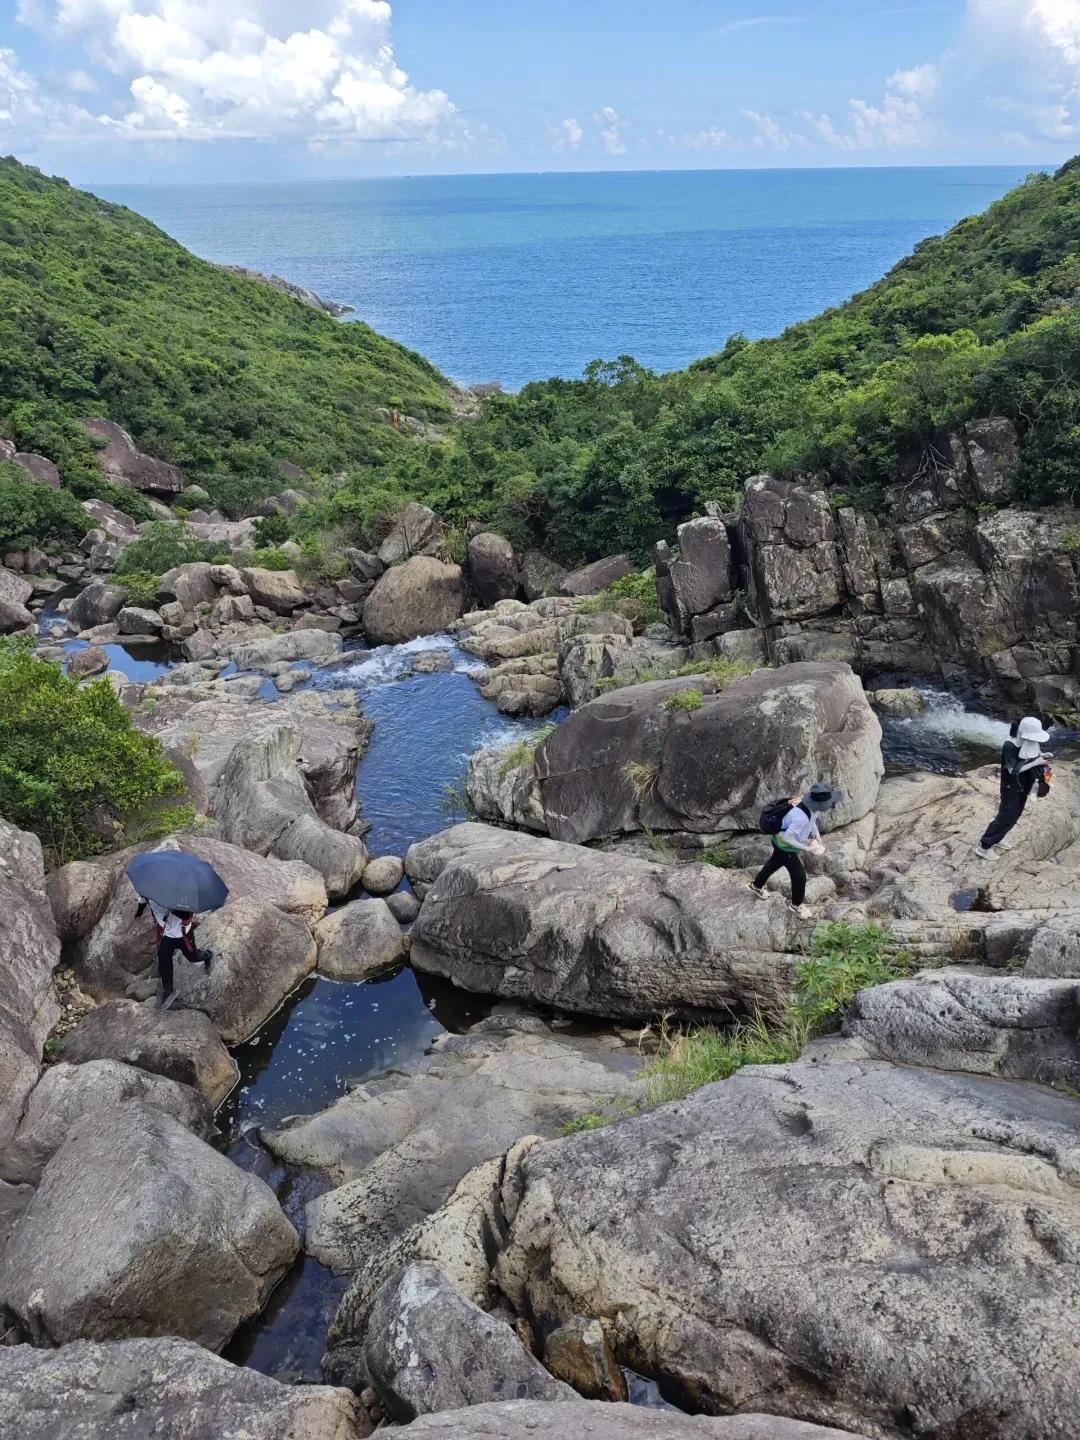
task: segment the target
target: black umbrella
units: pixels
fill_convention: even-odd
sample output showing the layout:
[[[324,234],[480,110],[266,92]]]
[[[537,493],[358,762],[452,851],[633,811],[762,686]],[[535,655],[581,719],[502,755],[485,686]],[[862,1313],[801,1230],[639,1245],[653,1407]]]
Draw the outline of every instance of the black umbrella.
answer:
[[[129,863],[126,873],[136,891],[143,897],[166,909],[201,913],[220,909],[228,897],[228,888],[213,866],[196,856],[176,850],[159,850],[138,855]]]

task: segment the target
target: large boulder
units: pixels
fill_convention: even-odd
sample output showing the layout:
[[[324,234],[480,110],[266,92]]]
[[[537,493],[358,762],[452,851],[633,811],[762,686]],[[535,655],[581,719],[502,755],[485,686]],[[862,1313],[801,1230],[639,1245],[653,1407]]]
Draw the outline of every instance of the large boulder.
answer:
[[[263,606],[281,615],[288,615],[309,600],[294,570],[274,571],[253,567],[242,569],[241,574],[246,590],[255,604]]]
[[[861,991],[853,1001],[843,1031],[861,1042],[872,1055],[900,1063],[1028,1080],[1080,1089],[1080,984],[1076,980],[1031,978],[1019,975],[964,970],[941,969]]]
[[[391,967],[404,957],[404,943],[401,928],[383,899],[374,898],[357,900],[331,912],[315,926],[315,939],[318,949],[318,968],[321,973],[340,980],[366,979]]]
[[[122,548],[140,538],[136,521],[123,511],[105,501],[95,498],[82,501],[82,506],[95,528],[101,530],[110,541],[117,542]]]
[[[31,582],[12,570],[0,566],[0,602],[5,602],[15,606],[24,607],[33,594],[33,586]]]
[[[638,829],[703,833],[756,829],[761,806],[779,797],[805,792],[819,778],[843,792],[842,804],[829,818],[833,826],[857,820],[872,809],[883,772],[880,725],[868,703],[861,682],[846,664],[804,663],[752,673],[718,692],[709,676],[648,682],[602,695],[574,712],[540,747],[535,758],[540,795],[551,835],[575,843]],[[681,708],[680,698],[693,690],[700,696],[697,708]]]
[[[606,1323],[620,1362],[650,1374],[686,1408],[718,1414],[751,1407],[883,1436],[914,1430],[931,1440],[948,1440],[973,1430],[984,1440],[1069,1434],[1080,1395],[1080,1342],[1070,1321],[1080,1297],[1074,1257],[1080,1245],[1080,1193],[1075,1101],[1032,1086],[883,1065],[840,1063],[753,1068],[637,1119],[557,1145],[533,1147],[521,1163],[520,1198],[496,1271],[502,1290],[541,1333],[584,1312]],[[1039,1364],[1031,1365],[1031,1336],[1038,1336]]]
[[[122,635],[141,636],[159,636],[165,623],[158,611],[142,607],[125,606],[118,613],[116,619],[117,627]]]
[[[466,990],[548,1005],[569,1012],[640,1019],[672,1012],[726,1012],[772,1006],[790,985],[800,942],[800,921],[785,905],[757,902],[748,891],[744,874],[701,865],[674,867],[476,824],[462,824],[411,847],[407,860],[408,874],[425,898],[412,932],[410,959],[417,968],[447,977]]]
[[[364,604],[363,627],[369,639],[376,644],[394,644],[446,630],[463,614],[466,592],[461,567],[426,556],[418,555],[388,570],[377,582]]]
[[[481,532],[471,539],[468,546],[468,562],[470,582],[473,590],[482,603],[491,604],[516,596],[520,585],[520,576],[513,546],[505,537],[491,532]]]
[[[116,1108],[136,1101],[167,1112],[192,1132],[209,1141],[213,1135],[212,1109],[204,1096],[191,1086],[113,1060],[101,1059],[81,1064],[59,1063],[48,1068],[31,1094],[14,1140],[0,1155],[0,1177],[12,1183],[38,1183],[45,1166],[62,1143],[69,1129],[86,1114],[102,1116]]]
[[[409,502],[395,519],[389,532],[379,547],[377,559],[384,566],[394,566],[414,556],[421,555],[429,556],[436,553],[445,529],[445,522],[430,508],[418,502]]]
[[[521,559],[520,566],[521,587],[527,601],[532,602],[548,595],[556,595],[567,574],[566,569],[555,561],[536,550],[530,550],[525,552]]]
[[[176,958],[175,987],[182,1003],[206,1013],[227,1045],[237,1045],[252,1037],[316,965],[316,945],[310,928],[301,917],[284,913],[273,905],[251,899],[232,899],[221,909],[205,917],[198,930],[198,944],[214,954],[211,969]]]
[[[46,1168],[35,1196],[16,1224],[6,1248],[0,1299],[25,1338],[39,1345],[173,1334],[218,1350],[245,1319],[258,1312],[295,1257],[300,1241],[264,1182],[234,1165],[163,1111],[135,1102],[103,1114],[88,1114],[74,1124]]]
[[[215,1109],[236,1085],[239,1071],[208,1017],[199,1011],[163,1010],[127,1000],[106,1001],[86,1015],[59,1041],[60,1058],[74,1065],[100,1060],[116,1060],[199,1090]]]
[[[607,589],[617,581],[632,573],[634,568],[628,556],[623,553],[595,561],[564,576],[559,586],[559,594],[576,597],[589,596]]]
[[[283,662],[308,661],[324,663],[336,658],[342,653],[343,643],[340,635],[319,629],[298,628],[279,635],[268,635],[225,644],[223,648],[241,670],[263,670]]]
[[[217,598],[218,588],[213,576],[214,566],[206,562],[186,562],[170,569],[160,579],[158,586],[158,597],[161,603],[176,602],[186,611],[193,611],[201,604],[210,604]]]
[[[100,417],[85,419],[83,425],[89,437],[98,445],[97,460],[102,473],[111,483],[138,490],[169,496],[178,495],[184,488],[185,481],[182,472],[175,466],[140,452],[130,434],[116,423]]]
[[[285,1385],[252,1369],[230,1364],[196,1343],[170,1338],[94,1342],[79,1341],[53,1351],[23,1345],[0,1349],[0,1432],[20,1435],[23,1440],[133,1440],[153,1436],[157,1440],[356,1440],[370,1432],[354,1396],[344,1390],[312,1385]]]
[[[977,500],[981,502],[1004,503],[1013,498],[1019,467],[1019,444],[1016,430],[1012,422],[1002,416],[971,420],[964,427],[963,437],[971,486]]]
[[[234,746],[222,771],[212,809],[221,837],[263,855],[274,854],[278,859],[303,861],[322,874],[330,897],[342,897],[360,881],[369,854],[361,840],[329,826],[315,807],[298,763],[301,744],[301,733],[291,724],[283,724]]]
[[[27,452],[17,452],[11,457],[14,464],[18,465],[34,480],[55,490],[60,490],[62,482],[60,472],[55,462],[41,455]]]
[[[60,958],[60,946],[50,906],[44,891],[44,870],[40,842],[32,835],[0,821],[0,995],[0,1150],[12,1139],[27,1097],[38,1080],[44,1042],[59,1017],[59,1008],[51,978]]]
[[[0,634],[6,635],[30,630],[34,625],[34,616],[25,606],[0,599]]]
[[[74,631],[82,631],[113,622],[125,604],[125,595],[122,589],[102,581],[93,581],[77,595],[67,613],[68,624]]]
[[[379,1080],[358,1086],[322,1113],[264,1133],[265,1144],[283,1161],[325,1169],[340,1185],[308,1208],[308,1245],[324,1262],[353,1270],[363,1258],[383,1252],[394,1237],[438,1208],[466,1173],[528,1135],[556,1136],[563,1125],[587,1110],[629,1102],[638,1096],[643,1061],[636,1048],[607,1035],[564,1035],[552,1032],[538,1016],[499,1012],[464,1035],[439,1037],[430,1054]]]
[[[661,600],[676,630],[689,634],[692,619],[712,611],[718,606],[732,599],[732,552],[726,524],[720,518],[704,517],[687,522],[678,528],[679,557],[665,563],[667,585],[661,588]]]
[[[466,1298],[433,1264],[416,1262],[385,1286],[374,1307],[365,1352],[366,1367],[386,1410],[401,1423],[422,1415],[511,1398],[556,1402],[576,1399],[573,1389],[552,1377],[525,1348],[508,1324],[489,1315]]]
[[[420,1417],[409,1428],[409,1440],[533,1440],[540,1434],[547,1440],[668,1440],[867,1440],[849,1429],[826,1428],[770,1414],[744,1414],[720,1418],[684,1415],[674,1410],[582,1400],[552,1406],[549,1402],[524,1399],[491,1403]],[[54,1440],[49,1431],[42,1440]]]
[[[843,570],[837,542],[837,525],[826,497],[792,482],[777,480],[769,476],[757,476],[747,480],[741,522],[748,559],[748,573],[758,615],[766,626],[823,615],[841,605],[845,594]]]

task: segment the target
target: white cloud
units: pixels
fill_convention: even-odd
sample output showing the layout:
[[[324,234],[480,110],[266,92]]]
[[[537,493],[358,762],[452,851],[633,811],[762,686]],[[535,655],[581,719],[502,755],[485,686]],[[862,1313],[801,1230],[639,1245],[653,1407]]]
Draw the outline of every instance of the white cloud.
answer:
[[[95,93],[99,88],[97,82],[85,69],[74,69],[67,72],[65,76],[65,84],[71,92],[86,94]]]
[[[293,23],[298,7],[289,0],[21,0],[20,17],[30,24],[81,40],[90,58],[127,82],[134,107],[120,118],[103,113],[89,127],[130,134],[208,139],[240,135],[261,139],[301,137],[313,143],[370,140],[446,142],[460,136],[464,128],[453,103],[443,90],[417,88],[397,63],[391,39],[391,6],[384,0],[308,0],[303,9],[305,29]]]
[[[767,114],[751,110],[743,110],[743,116],[752,122],[755,132],[751,139],[751,144],[759,148],[787,149],[791,146],[796,137],[786,132],[774,118]]]
[[[601,143],[609,154],[617,156],[626,154],[626,146],[621,133],[620,126],[628,122],[621,120],[616,110],[610,106],[605,106],[594,117],[595,121],[601,125],[600,136]]]
[[[562,149],[577,150],[580,146],[584,136],[584,130],[581,124],[573,117],[567,117],[562,120],[557,128],[556,137],[554,144],[555,149]]]
[[[735,143],[728,130],[715,126],[677,136],[668,137],[678,148],[703,151],[709,150],[734,148]]]
[[[928,63],[906,70],[898,70],[885,82],[888,92],[921,102],[932,99],[937,93],[942,78],[937,64]]]

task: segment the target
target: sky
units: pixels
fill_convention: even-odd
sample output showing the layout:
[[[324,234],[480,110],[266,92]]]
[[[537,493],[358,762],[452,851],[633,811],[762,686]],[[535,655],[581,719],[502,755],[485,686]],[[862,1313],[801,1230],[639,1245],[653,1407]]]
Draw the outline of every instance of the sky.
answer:
[[[1080,0],[394,0],[76,0],[0,0],[0,151],[83,183],[219,180],[524,171],[1002,163],[1047,166],[1080,152]]]

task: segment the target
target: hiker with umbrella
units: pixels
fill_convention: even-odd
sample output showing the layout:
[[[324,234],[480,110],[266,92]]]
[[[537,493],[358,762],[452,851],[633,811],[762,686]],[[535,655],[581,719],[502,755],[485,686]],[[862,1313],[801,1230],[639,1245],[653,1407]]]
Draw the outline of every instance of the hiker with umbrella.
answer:
[[[135,856],[127,867],[127,875],[141,900],[135,914],[140,917],[149,904],[158,937],[157,962],[162,985],[162,1009],[169,1009],[176,1001],[173,986],[174,955],[179,950],[191,963],[202,963],[208,972],[213,958],[209,950],[200,951],[194,942],[195,914],[219,909],[227,898],[228,888],[214,868],[199,857],[175,850],[159,850]]]

